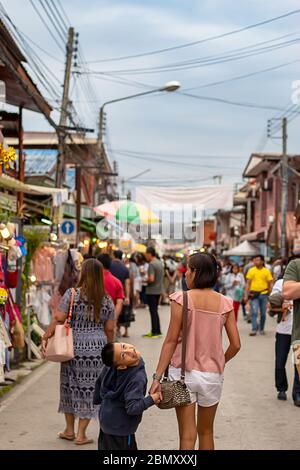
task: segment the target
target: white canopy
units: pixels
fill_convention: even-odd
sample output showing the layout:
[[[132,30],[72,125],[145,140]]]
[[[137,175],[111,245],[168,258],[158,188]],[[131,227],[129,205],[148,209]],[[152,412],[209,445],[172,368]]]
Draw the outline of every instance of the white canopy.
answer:
[[[245,241],[230,250],[224,252],[224,255],[229,256],[254,256],[260,253],[259,252],[259,251],[254,245],[247,241]]]
[[[155,205],[165,205],[169,206],[174,204],[179,205],[190,204],[201,207],[205,210],[214,209],[228,209],[232,208],[233,202],[233,187],[212,185],[210,186],[188,187],[157,187],[141,186],[136,189],[136,202],[140,203],[148,207]]]

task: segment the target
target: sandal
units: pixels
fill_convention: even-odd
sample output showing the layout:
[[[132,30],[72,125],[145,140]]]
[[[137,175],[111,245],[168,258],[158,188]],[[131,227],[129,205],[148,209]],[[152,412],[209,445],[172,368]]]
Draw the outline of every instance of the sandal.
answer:
[[[61,439],[63,439],[67,440],[72,441],[75,439],[75,434],[71,435],[67,435],[63,432],[59,432],[57,436]]]
[[[95,440],[91,439],[86,438],[86,439],[82,441],[78,441],[76,438],[75,443],[76,445],[80,445],[91,444],[95,442],[93,441]]]

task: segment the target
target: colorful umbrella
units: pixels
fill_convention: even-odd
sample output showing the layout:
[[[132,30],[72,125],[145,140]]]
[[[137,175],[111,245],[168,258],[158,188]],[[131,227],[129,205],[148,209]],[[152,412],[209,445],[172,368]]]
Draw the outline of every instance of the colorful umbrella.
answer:
[[[145,245],[137,243],[137,244],[134,245],[133,250],[140,253],[146,253],[147,247]]]
[[[141,204],[130,201],[119,201],[114,201],[100,205],[93,210],[103,216],[109,218],[114,218],[118,222],[123,222],[135,224],[158,223],[159,219],[151,210]]]

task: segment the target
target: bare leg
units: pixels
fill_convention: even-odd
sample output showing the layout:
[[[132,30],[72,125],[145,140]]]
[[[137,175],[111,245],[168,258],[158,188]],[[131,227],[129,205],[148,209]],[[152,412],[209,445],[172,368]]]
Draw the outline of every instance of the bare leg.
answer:
[[[85,441],[87,438],[86,434],[86,430],[90,422],[90,419],[79,419],[78,431],[76,441],[79,442]]]
[[[123,337],[128,338],[129,337],[128,332],[128,328],[126,325],[125,330],[123,336]]]
[[[195,404],[187,405],[188,406],[177,407],[176,410],[179,431],[180,443],[180,450],[194,450],[197,437],[197,432],[195,414]]]
[[[66,427],[64,431],[64,434],[67,436],[74,436],[74,430],[75,418],[73,414],[69,413],[65,413]]]
[[[204,407],[198,406],[198,418],[197,427],[199,439],[199,450],[214,450],[214,442],[213,429],[214,421],[218,405],[217,403],[216,405],[209,407]]]

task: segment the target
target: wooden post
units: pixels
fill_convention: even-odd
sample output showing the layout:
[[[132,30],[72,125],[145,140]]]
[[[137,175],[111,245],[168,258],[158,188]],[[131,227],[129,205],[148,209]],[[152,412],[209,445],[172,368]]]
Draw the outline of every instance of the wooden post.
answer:
[[[76,242],[77,246],[80,240],[80,231],[81,223],[80,225],[81,217],[81,167],[78,165],[76,165],[76,217],[77,227]]]
[[[19,140],[19,164],[18,177],[20,182],[24,183],[25,179],[25,168],[23,150],[23,142],[24,138],[23,127],[23,108],[21,105],[19,108],[18,136]],[[22,217],[24,208],[24,193],[20,192],[18,195],[18,213],[19,217]]]

